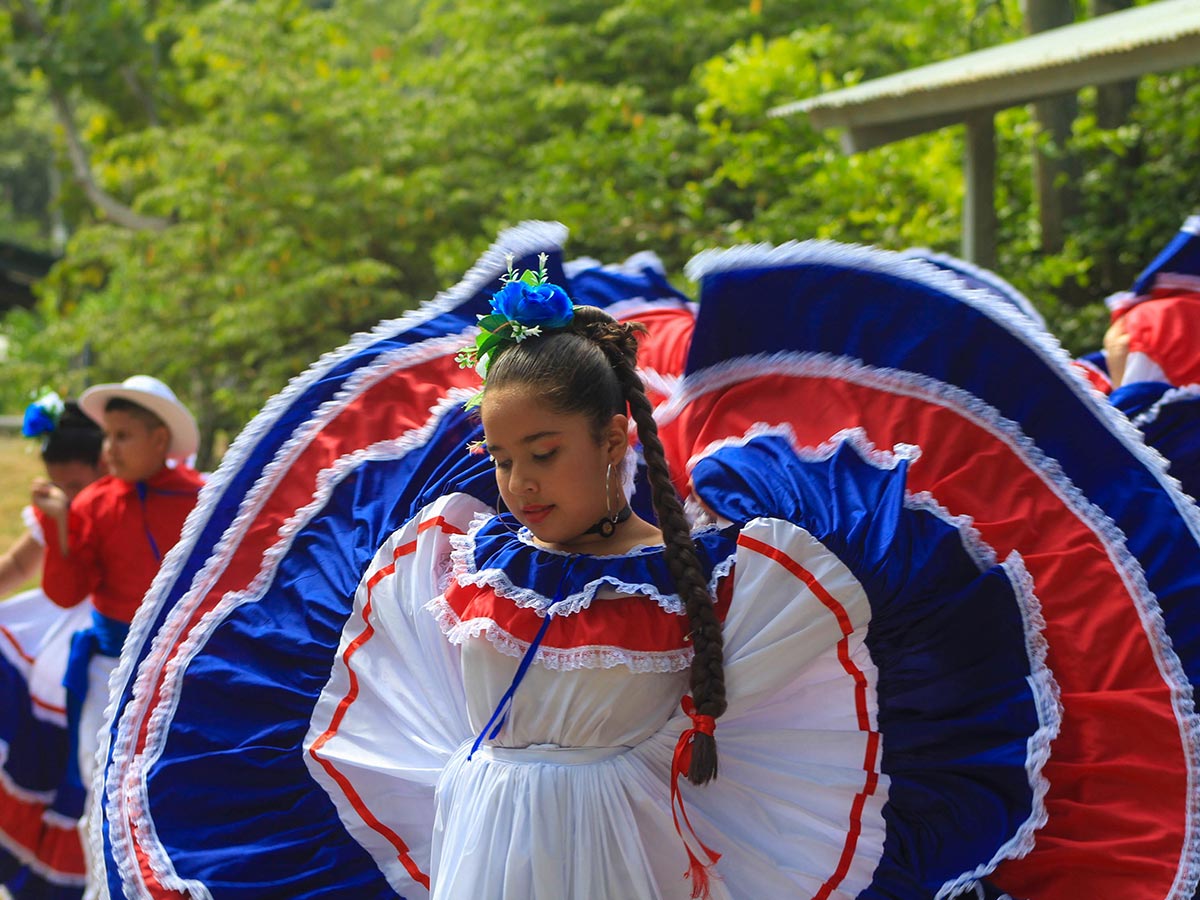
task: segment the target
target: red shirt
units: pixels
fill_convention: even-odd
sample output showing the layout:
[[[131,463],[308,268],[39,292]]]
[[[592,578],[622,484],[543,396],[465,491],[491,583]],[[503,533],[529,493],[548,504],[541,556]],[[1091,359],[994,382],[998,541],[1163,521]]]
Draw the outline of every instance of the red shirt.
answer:
[[[144,503],[139,496],[138,485],[108,475],[89,485],[72,500],[68,514],[69,556],[62,556],[57,528],[39,513],[46,539],[42,587],[52,602],[65,607],[75,606],[91,595],[98,613],[120,621],[130,623],[161,564],[161,559],[178,542],[185,519],[195,505],[202,480],[197,472],[187,467],[165,468],[147,481]]]
[[[1142,352],[1158,365],[1172,386],[1181,386],[1200,382],[1200,293],[1162,290],[1155,290],[1148,300],[1131,307],[1125,315],[1126,329],[1130,337],[1129,352]]]

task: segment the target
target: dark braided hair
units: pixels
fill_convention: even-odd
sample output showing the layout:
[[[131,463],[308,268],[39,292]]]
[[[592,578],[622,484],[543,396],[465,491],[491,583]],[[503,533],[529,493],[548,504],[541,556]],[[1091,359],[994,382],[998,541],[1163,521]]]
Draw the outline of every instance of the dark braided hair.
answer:
[[[664,539],[664,555],[689,618],[694,652],[689,682],[697,714],[717,718],[726,711],[722,630],[681,503],[676,494],[651,406],[636,368],[637,333],[646,331],[643,325],[619,323],[596,307],[575,307],[574,320],[564,330],[512,345],[496,355],[487,375],[487,390],[514,385],[533,390],[537,399],[556,413],[581,413],[589,417],[598,439],[614,414],[629,414],[635,421],[647,466],[653,505]],[[713,736],[698,732],[694,735],[689,781],[704,784],[717,775],[717,748]]]

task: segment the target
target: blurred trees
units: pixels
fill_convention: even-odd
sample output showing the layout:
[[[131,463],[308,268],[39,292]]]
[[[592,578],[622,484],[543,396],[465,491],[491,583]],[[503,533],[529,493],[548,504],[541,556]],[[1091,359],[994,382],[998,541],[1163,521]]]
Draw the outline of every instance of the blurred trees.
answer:
[[[352,333],[407,310],[455,282],[500,228],[526,218],[558,218],[573,230],[568,253],[615,261],[639,249],[655,249],[675,273],[697,249],[730,243],[823,237],[898,248],[920,245],[957,253],[962,185],[959,129],[947,129],[853,157],[840,155],[835,135],[816,133],[800,118],[768,119],[770,106],[1019,37],[1025,25],[1016,0],[687,0],[466,0],[454,3],[397,3],[392,0],[87,0],[0,0],[1,179],[30,189],[0,191],[0,235],[49,246],[55,215],[71,230],[63,260],[42,286],[37,310],[9,314],[1,328],[11,343],[0,386],[0,406],[12,411],[41,383],[66,391],[143,370],[163,376],[197,410],[206,436],[231,435],[290,377]],[[1103,127],[1094,92],[1083,92],[1067,148],[1079,167],[1079,207],[1065,220],[1062,250],[1045,252],[1035,211],[1031,152],[1039,138],[1027,109],[999,116],[1000,273],[1030,295],[1075,350],[1095,345],[1104,318],[1092,301],[1127,284],[1193,209],[1200,142],[1200,73],[1189,70],[1141,79],[1137,101],[1118,127]],[[91,345],[92,365],[66,372],[67,360]]]

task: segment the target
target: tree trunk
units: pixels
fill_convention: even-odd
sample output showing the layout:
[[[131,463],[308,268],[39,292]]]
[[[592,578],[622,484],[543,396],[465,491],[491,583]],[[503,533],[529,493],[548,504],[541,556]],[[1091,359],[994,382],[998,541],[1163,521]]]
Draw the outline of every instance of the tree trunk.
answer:
[[[170,225],[170,219],[140,214],[118,200],[96,183],[89,156],[78,128],[73,107],[65,89],[48,79],[47,93],[56,118],[63,129],[73,176],[84,191],[90,202],[99,209],[113,222],[124,227],[136,230],[162,231]],[[53,41],[37,7],[31,0],[20,0],[19,7],[5,3],[11,15],[41,38],[43,44],[51,50]]]
[[[1078,180],[1078,167],[1068,155],[1067,145],[1078,110],[1077,98],[1073,92],[1034,103],[1034,112],[1043,140],[1049,141],[1036,149],[1034,160],[1035,183],[1041,229],[1042,251],[1049,253],[1059,252],[1064,244],[1066,221],[1078,208],[1078,196],[1075,186]],[[1026,30],[1030,35],[1074,22],[1072,0],[1025,0]]]
[[[1096,112],[1098,127],[1105,129],[1116,129],[1128,123],[1137,100],[1138,79],[1111,83],[1097,87]],[[1095,257],[1098,284],[1106,286],[1104,293],[1127,287],[1139,269],[1122,262],[1120,253],[1100,250]],[[1143,162],[1144,147],[1139,138],[1115,161],[1118,169],[1114,176],[1117,183],[1126,185],[1130,191]],[[1133,0],[1092,0],[1092,13],[1098,16],[1131,7]],[[1126,223],[1128,217],[1118,208],[1107,212],[1108,221],[1104,225]]]
[[[1106,129],[1112,129],[1125,125],[1136,100],[1138,82],[1136,78],[1124,81],[1112,83],[1098,87],[1097,100],[1097,122],[1100,127]],[[1129,8],[1133,5],[1132,0],[1092,0],[1092,12],[1095,17]]]

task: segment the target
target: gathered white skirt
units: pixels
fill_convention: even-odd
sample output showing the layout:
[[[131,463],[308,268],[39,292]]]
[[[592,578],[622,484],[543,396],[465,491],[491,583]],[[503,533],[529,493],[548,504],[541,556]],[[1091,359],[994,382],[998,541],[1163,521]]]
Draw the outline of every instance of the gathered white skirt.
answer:
[[[686,866],[679,837],[675,834],[663,787],[664,767],[650,762],[669,757],[672,749],[666,741],[653,740],[637,748],[481,748],[468,760],[469,744],[453,755],[438,785],[433,850],[432,897],[442,900],[453,898],[525,898],[541,900],[568,898],[644,898],[650,900],[691,897],[690,883],[683,876]],[[722,898],[730,896],[719,882],[711,883],[710,897]]]

